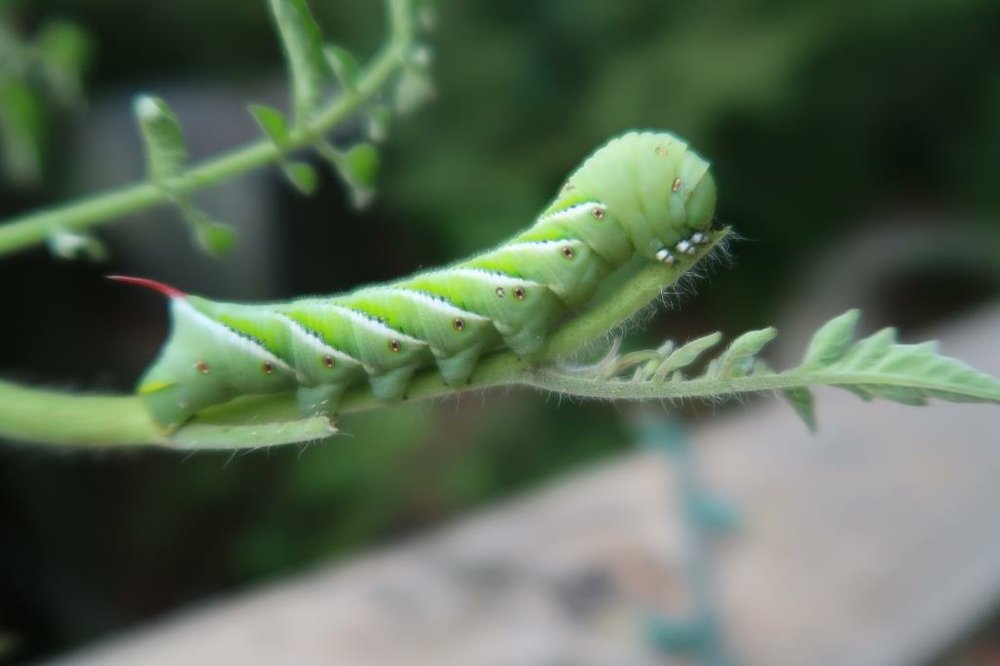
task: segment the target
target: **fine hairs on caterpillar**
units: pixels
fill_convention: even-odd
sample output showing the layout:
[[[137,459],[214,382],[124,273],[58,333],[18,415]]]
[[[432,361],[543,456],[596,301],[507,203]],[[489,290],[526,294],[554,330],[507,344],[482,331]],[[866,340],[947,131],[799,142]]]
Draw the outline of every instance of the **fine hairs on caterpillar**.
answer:
[[[346,294],[266,304],[221,303],[194,296],[150,280],[120,277],[116,279],[154,288],[169,297],[172,331],[157,360],[143,377],[137,390],[157,422],[167,429],[175,429],[203,409],[244,395],[294,392],[304,415],[332,414],[345,389],[366,382],[376,398],[388,402],[402,398],[415,371],[434,365],[447,385],[463,387],[483,354],[507,348],[529,363],[539,358],[549,334],[570,314],[587,305],[605,277],[637,256],[674,265],[707,241],[717,196],[708,164],[682,140],[665,132],[631,132],[612,140],[592,154],[568,178],[553,201],[526,230],[497,247],[444,268],[426,271],[385,284],[363,287]]]

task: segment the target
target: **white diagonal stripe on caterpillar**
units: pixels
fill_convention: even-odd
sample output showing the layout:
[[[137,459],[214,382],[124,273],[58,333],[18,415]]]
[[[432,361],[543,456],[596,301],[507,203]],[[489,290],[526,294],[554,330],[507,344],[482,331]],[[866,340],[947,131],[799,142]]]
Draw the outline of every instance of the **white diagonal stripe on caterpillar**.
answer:
[[[461,317],[471,320],[478,320],[485,323],[491,322],[490,318],[474,312],[460,308],[444,298],[420,290],[397,286],[385,286],[364,291],[376,294],[380,291],[396,294],[415,301],[446,316]]]
[[[279,312],[274,315],[287,326],[290,332],[306,345],[315,350],[318,354],[331,356],[335,359],[356,363],[360,365],[368,372],[369,368],[360,360],[343,351],[326,344],[317,332],[311,331],[299,322],[285,314]]]
[[[406,334],[389,326],[378,319],[362,311],[338,304],[325,302],[315,302],[315,308],[334,310],[348,316],[353,322],[374,332],[395,337],[401,342],[405,342],[427,347],[428,343]]]
[[[444,278],[450,275],[471,278],[486,283],[491,286],[510,287],[522,286],[532,288],[545,286],[532,280],[509,275],[501,272],[472,267],[455,267],[433,272],[421,274],[420,277]]]
[[[595,210],[606,211],[606,206],[600,202],[593,201],[576,204],[567,208],[539,217],[536,223],[545,223],[563,220],[571,220],[588,215],[593,215]]]
[[[488,256],[494,252],[521,251],[537,253],[541,253],[548,252],[554,249],[560,250],[568,245],[574,246],[576,248],[582,246],[590,248],[585,242],[578,238],[566,238],[564,239],[557,239],[537,241],[521,241],[504,244],[481,256]]]

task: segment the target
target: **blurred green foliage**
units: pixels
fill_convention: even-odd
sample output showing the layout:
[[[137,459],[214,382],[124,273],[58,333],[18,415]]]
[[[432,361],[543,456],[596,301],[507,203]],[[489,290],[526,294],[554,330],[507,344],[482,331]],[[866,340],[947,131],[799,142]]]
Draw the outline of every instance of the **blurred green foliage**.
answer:
[[[858,5],[763,0],[696,4],[567,2],[445,3],[440,21],[449,28],[434,35],[440,103],[400,129],[404,139],[394,142],[398,175],[385,180],[392,202],[420,215],[421,227],[437,228],[456,254],[472,251],[510,232],[512,220],[529,220],[563,176],[567,164],[610,135],[632,127],[672,128],[713,161],[720,190],[719,220],[734,226],[755,244],[737,248],[740,271],[721,273],[698,299],[711,301],[713,319],[729,326],[770,321],[798,269],[827,242],[867,223],[871,215],[902,209],[976,218],[998,244],[999,190],[989,182],[1000,146],[1000,60],[994,39],[1000,18],[996,3],[977,0],[947,2],[882,0]]]
[[[49,20],[42,24],[32,38],[26,39],[2,22],[4,7],[0,4],[0,155],[3,175],[21,185],[38,185],[41,180],[46,153],[49,149],[49,122],[57,111],[79,105],[82,100],[82,78],[88,64],[90,45],[83,31],[74,24],[59,20]]]
[[[721,0],[712,3],[491,0],[463,2],[441,2],[430,41],[436,101],[391,125],[374,211],[354,217],[327,196],[299,217],[331,226],[329,240],[275,248],[291,255],[304,289],[320,291],[342,278],[354,284],[477,251],[523,227],[549,198],[568,169],[597,144],[628,128],[670,128],[713,160],[720,189],[720,221],[735,225],[749,241],[736,245],[737,270],[718,272],[683,311],[659,318],[646,330],[647,342],[692,336],[719,328],[735,331],[771,324],[807,265],[829,245],[891,213],[916,212],[983,235],[1000,252],[1000,191],[993,182],[1000,145],[1000,6],[993,0],[888,0],[859,4],[765,0]],[[345,421],[346,436],[312,447],[238,455],[205,454],[184,458],[165,453],[66,456],[0,447],[0,499],[13,518],[2,548],[2,593],[15,617],[3,619],[31,655],[62,648],[197,597],[401,537],[468,508],[622,449],[627,437],[614,410],[604,405],[563,405],[517,392],[477,402],[400,409]],[[168,76],[186,79],[250,80],[284,71],[263,0],[128,2],[121,0],[34,0],[15,5],[19,35],[36,35],[43,22],[59,15],[86,29],[96,49],[91,97]],[[369,2],[312,0],[323,29],[364,55],[374,51],[382,34],[381,8]],[[63,285],[42,293],[68,303],[81,270],[45,268]],[[61,370],[99,365],[103,357],[100,349],[72,354]],[[94,326],[108,306],[94,303],[85,314]],[[45,358],[55,352],[24,348],[23,358]],[[365,229],[377,236],[368,246],[355,241]],[[54,182],[45,196],[65,196]]]

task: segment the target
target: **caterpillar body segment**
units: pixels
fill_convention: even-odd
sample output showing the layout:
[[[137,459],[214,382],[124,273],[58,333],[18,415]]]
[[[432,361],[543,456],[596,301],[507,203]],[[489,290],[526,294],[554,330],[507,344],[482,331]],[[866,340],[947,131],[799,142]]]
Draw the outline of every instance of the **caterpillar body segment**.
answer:
[[[385,322],[387,326],[416,340],[425,341],[446,383],[453,386],[459,386],[465,383],[481,353],[499,347],[503,340],[490,319],[467,309],[460,308],[446,300],[418,290],[389,286],[359,290],[343,299],[344,305],[370,314]]]
[[[476,268],[521,278],[544,286],[550,291],[569,309],[574,309],[584,304],[593,294],[602,279],[610,272],[610,267],[584,242],[575,238],[549,241],[527,242],[513,242],[499,247],[463,264],[463,267]]]
[[[172,430],[205,408],[243,395],[295,392],[304,414],[333,413],[345,389],[367,382],[376,398],[389,402],[403,397],[415,371],[435,366],[446,384],[457,387],[466,384],[483,354],[508,348],[529,362],[539,357],[548,336],[568,314],[587,305],[606,277],[636,256],[672,264],[706,238],[715,207],[715,186],[707,163],[671,133],[632,132],[615,139],[596,151],[574,172],[532,226],[505,243],[446,268],[427,271],[383,285],[364,287],[346,294],[259,305],[217,302],[186,294],[165,285],[135,278],[121,279],[159,290],[169,297],[172,331],[158,358],[137,388],[158,424]]]
[[[491,320],[504,345],[526,360],[531,360],[542,351],[547,333],[565,308],[554,292],[541,283],[503,273],[459,265],[454,268],[419,274],[400,285],[442,297],[462,309],[479,313]]]
[[[534,225],[513,240],[523,242],[555,241],[575,237],[584,243],[609,266],[619,266],[632,257],[634,250],[621,225],[602,203],[588,202],[573,205],[565,209],[541,216]],[[593,222],[607,220],[607,224],[594,224]]]

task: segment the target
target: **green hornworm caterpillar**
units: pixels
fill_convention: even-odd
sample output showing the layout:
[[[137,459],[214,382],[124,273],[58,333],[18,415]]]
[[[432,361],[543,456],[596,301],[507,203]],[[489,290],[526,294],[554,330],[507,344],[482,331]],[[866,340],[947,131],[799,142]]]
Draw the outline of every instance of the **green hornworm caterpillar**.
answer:
[[[715,186],[708,163],[670,133],[630,132],[599,148],[570,176],[554,200],[530,228],[497,247],[442,269],[426,271],[383,285],[362,287],[348,294],[258,305],[214,302],[148,280],[117,278],[157,289],[171,298],[172,334],[137,389],[157,422],[171,430],[205,408],[247,394],[295,392],[304,414],[333,413],[341,394],[352,385],[368,382],[375,397],[388,402],[402,397],[415,370],[435,365],[449,386],[465,385],[482,354],[506,347],[530,362],[541,353],[547,336],[566,315],[590,301],[604,277],[636,256],[671,264],[706,240],[715,205]]]

